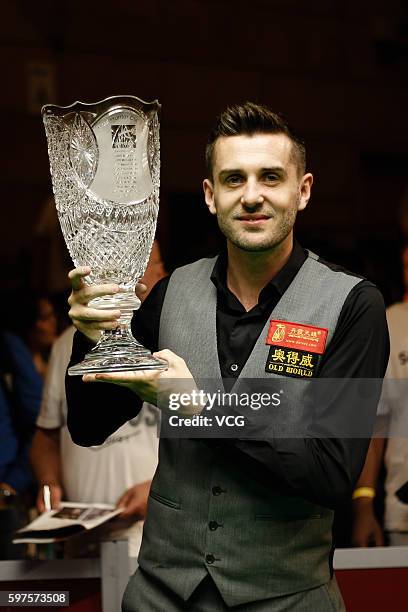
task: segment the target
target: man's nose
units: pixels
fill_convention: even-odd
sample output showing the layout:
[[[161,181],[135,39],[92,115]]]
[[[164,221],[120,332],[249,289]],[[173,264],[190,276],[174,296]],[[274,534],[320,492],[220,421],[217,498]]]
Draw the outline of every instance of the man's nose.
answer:
[[[261,186],[255,181],[248,181],[246,185],[245,184],[245,189],[243,194],[241,198],[241,204],[248,206],[255,206],[263,203],[264,197],[262,194]]]

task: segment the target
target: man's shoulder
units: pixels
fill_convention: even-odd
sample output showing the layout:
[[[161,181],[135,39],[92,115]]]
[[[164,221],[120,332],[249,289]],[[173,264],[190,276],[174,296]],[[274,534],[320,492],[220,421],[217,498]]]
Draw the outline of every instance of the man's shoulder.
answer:
[[[171,276],[178,274],[192,274],[200,270],[205,270],[210,269],[210,272],[215,265],[218,255],[215,256],[202,258],[178,267],[174,270]]]
[[[383,297],[377,286],[372,282],[359,273],[352,271],[343,265],[331,262],[313,253],[308,252],[308,259],[309,265],[317,266],[317,270],[314,270],[314,275],[320,279],[320,284],[321,288],[329,297],[337,294],[342,293],[345,299],[343,310],[348,310],[351,305],[351,311],[358,310],[364,311],[367,307],[370,308],[379,309],[384,315],[385,307]]]
[[[187,283],[192,286],[201,286],[207,279],[209,280],[216,264],[218,257],[218,255],[214,257],[206,257],[176,268],[169,278],[169,284],[172,288],[172,290],[177,290],[178,287]]]
[[[185,282],[192,278],[197,278],[200,274],[209,272],[210,274],[219,255],[216,256],[212,257],[203,258],[176,268],[168,275],[159,280],[154,286],[145,300],[140,310],[144,313],[151,310],[153,308],[157,310],[157,305],[161,309],[170,283]]]
[[[371,282],[367,280],[364,276],[358,273],[352,271],[347,268],[341,264],[339,264],[326,260],[325,258],[315,254],[315,253],[309,251],[309,260],[315,261],[316,263],[329,270],[335,273],[344,274],[348,276],[352,277],[361,281],[366,281],[367,285],[374,286]]]
[[[343,279],[349,279],[350,283],[346,280],[347,294],[343,305],[341,318],[347,317],[347,319],[354,320],[362,316],[369,315],[369,319],[377,320],[378,318],[385,319],[385,307],[383,295],[378,287],[372,282],[359,273],[353,272],[343,265],[334,263],[312,253],[312,258],[318,265],[334,274],[331,285],[337,286],[336,274],[339,274]]]

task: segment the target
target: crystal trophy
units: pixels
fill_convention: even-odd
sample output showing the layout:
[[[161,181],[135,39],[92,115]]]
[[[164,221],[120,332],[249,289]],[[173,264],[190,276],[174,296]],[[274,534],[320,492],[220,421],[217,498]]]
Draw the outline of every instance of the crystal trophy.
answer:
[[[69,368],[69,375],[82,375],[88,373],[159,369],[166,369],[166,364],[156,358],[133,337],[130,325],[133,311],[139,308],[140,302],[135,293],[135,285],[145,272],[154,238],[158,213],[160,177],[159,112],[159,101],[147,102],[133,96],[114,96],[92,104],[76,102],[69,106],[46,105],[41,109],[48,143],[48,150],[53,188],[58,216],[64,238],[75,266],[89,266],[92,272],[84,279],[87,284],[116,283],[119,287],[119,293],[95,298],[89,302],[89,307],[101,309],[120,309],[121,313],[117,329],[103,331],[98,343],[85,357],[84,361]]]

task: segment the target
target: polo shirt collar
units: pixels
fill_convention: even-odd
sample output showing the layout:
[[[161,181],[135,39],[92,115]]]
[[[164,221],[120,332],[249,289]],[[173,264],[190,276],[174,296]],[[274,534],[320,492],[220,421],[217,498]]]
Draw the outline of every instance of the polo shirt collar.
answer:
[[[287,262],[269,283],[262,289],[259,299],[259,303],[266,299],[272,294],[277,292],[280,298],[284,294],[303,264],[307,257],[306,252],[295,239],[291,254]],[[227,296],[231,294],[226,282],[228,257],[226,248],[224,249],[217,258],[210,278],[220,294]]]

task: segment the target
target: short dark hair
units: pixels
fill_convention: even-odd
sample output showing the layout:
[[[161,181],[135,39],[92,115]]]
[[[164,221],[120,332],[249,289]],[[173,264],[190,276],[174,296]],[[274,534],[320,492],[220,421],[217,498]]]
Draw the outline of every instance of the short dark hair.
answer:
[[[292,159],[297,166],[299,174],[304,174],[306,165],[306,154],[304,141],[290,128],[288,124],[281,115],[271,111],[268,107],[250,102],[246,102],[245,104],[230,106],[218,116],[216,122],[209,135],[206,150],[206,164],[208,177],[212,178],[213,160],[215,144],[218,138],[223,137],[242,135],[267,134],[283,133],[292,141]]]

